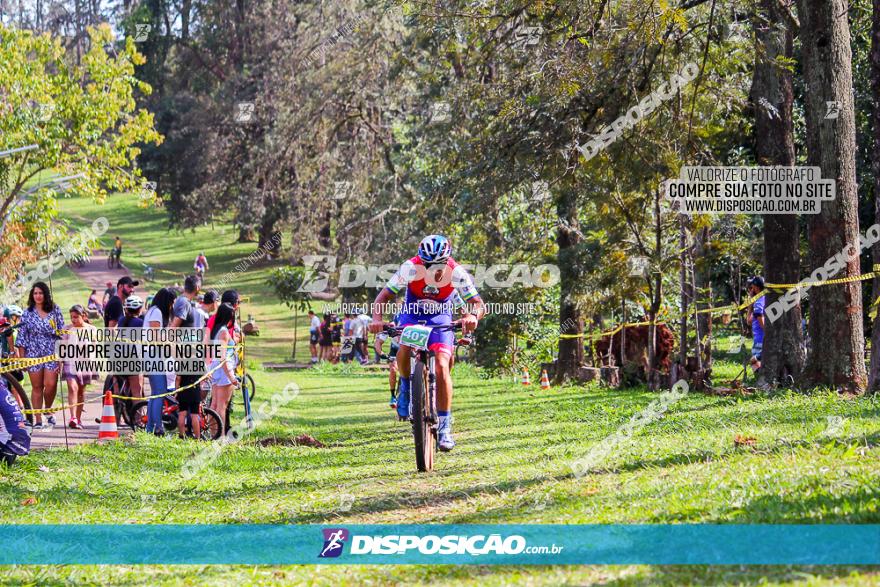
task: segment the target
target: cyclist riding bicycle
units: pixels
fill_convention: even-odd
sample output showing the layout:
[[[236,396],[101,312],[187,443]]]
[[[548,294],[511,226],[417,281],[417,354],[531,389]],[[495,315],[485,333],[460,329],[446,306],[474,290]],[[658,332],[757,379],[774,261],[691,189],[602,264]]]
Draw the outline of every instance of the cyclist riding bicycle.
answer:
[[[454,295],[457,291],[469,309],[460,321],[465,335],[475,329],[485,312],[485,307],[468,272],[451,257],[450,242],[442,235],[429,235],[420,242],[417,256],[404,262],[375,300],[370,331],[376,333],[383,331],[382,308],[395,298],[402,289],[406,288],[404,305],[399,317],[399,327],[419,324],[438,326],[451,324],[455,305]],[[453,389],[450,371],[450,364],[455,342],[453,330],[435,330],[428,337],[428,348],[435,353],[435,361],[437,381],[438,446],[443,452],[453,449],[451,406]],[[397,354],[401,383],[397,406],[398,415],[404,418],[409,417],[411,376],[410,365],[411,348],[402,345]]]
[[[122,244],[123,245],[121,238],[117,235],[114,241],[114,251],[113,253],[115,257],[117,264],[120,264],[121,262]]]
[[[204,252],[201,252],[197,257],[194,263],[194,267],[195,271],[199,276],[203,276],[209,267],[207,259]]]

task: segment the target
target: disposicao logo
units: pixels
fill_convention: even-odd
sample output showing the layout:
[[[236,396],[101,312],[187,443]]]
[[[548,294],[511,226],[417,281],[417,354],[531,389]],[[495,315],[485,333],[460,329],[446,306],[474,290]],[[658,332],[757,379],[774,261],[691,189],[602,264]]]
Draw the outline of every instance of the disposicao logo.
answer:
[[[349,537],[349,530],[342,528],[330,528],[328,529],[322,529],[324,540],[323,548],[319,555],[319,558],[334,558],[338,557],[342,554],[345,542]]]

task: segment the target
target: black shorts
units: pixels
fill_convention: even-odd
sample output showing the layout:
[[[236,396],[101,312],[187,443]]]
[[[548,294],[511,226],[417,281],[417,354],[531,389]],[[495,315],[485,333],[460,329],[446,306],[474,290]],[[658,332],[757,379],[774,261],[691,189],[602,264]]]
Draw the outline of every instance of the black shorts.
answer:
[[[197,384],[177,393],[176,395],[179,405],[180,412],[188,412],[192,414],[198,414],[201,401],[201,393],[200,386]],[[200,376],[196,375],[181,375],[181,387],[190,386],[196,382]]]
[[[388,352],[389,357],[396,357],[397,354],[400,347],[396,344],[392,342],[390,347],[389,354]]]
[[[310,332],[310,345],[314,345],[318,344],[319,337],[317,332]]]

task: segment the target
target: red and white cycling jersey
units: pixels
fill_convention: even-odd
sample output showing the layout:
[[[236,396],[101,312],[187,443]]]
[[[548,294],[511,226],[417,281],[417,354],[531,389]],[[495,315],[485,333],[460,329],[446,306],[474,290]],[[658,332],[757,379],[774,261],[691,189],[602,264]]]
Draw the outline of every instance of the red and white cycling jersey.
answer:
[[[386,285],[386,288],[396,295],[406,287],[405,304],[409,307],[416,306],[420,312],[429,313],[440,312],[447,313],[441,306],[447,305],[451,307],[460,304],[458,297],[465,302],[479,296],[469,272],[450,257],[445,264],[433,265],[427,268],[421,258],[415,256],[402,264]]]

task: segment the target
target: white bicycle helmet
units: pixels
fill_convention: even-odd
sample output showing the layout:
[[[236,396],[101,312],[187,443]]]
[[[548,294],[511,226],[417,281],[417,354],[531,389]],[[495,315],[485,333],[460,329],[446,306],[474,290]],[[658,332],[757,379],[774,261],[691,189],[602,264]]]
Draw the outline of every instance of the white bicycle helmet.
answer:
[[[4,314],[7,318],[12,316],[16,316],[20,317],[24,314],[22,308],[16,305],[10,305],[4,310]]]
[[[135,295],[131,295],[125,300],[124,305],[125,310],[140,310],[143,306],[143,301],[140,297]]]
[[[418,249],[418,255],[421,260],[427,264],[445,263],[451,255],[451,246],[447,238],[441,235],[428,235],[421,242]]]

